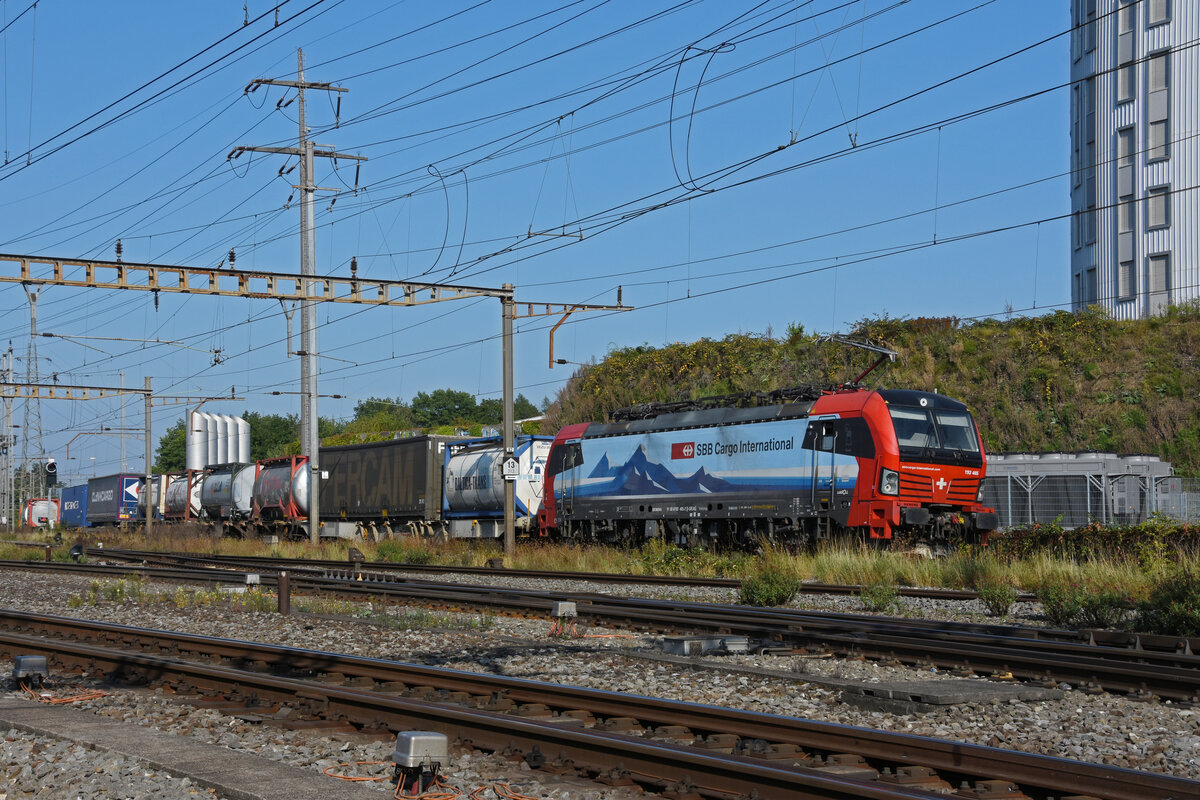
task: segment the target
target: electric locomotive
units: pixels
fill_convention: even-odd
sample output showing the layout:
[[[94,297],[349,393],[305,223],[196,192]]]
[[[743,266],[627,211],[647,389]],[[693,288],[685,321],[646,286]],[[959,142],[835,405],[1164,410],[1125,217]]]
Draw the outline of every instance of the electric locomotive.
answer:
[[[979,503],[980,483],[985,473],[985,456],[978,430],[965,404],[939,394],[907,390],[867,390],[852,384],[834,387],[807,387],[684,403],[644,406],[615,413],[613,422],[567,425],[555,438],[548,458],[539,528],[540,535],[634,544],[653,537],[684,544],[744,545],[761,539],[801,544],[829,538],[856,537],[885,543],[901,532],[940,548],[960,542],[983,542],[997,526],[996,514]]]

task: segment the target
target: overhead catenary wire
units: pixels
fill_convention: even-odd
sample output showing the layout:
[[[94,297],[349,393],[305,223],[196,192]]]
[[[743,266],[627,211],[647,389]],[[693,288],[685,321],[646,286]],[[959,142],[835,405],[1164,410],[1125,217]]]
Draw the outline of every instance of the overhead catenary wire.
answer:
[[[340,207],[341,210],[341,203],[340,206],[337,207]],[[409,205],[409,207],[410,207],[410,206]]]

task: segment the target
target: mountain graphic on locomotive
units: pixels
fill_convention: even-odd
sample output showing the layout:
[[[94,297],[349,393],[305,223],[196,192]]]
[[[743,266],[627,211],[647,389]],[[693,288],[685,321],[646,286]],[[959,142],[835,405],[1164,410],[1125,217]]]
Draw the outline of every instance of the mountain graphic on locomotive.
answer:
[[[883,543],[899,534],[937,546],[983,542],[997,526],[996,514],[978,501],[986,460],[978,430],[965,405],[944,395],[910,390],[868,390],[853,384],[827,387],[806,386],[765,394],[740,395],[683,403],[643,406],[615,413],[613,422],[569,425],[559,432],[550,448],[538,526],[542,536],[635,544],[660,536],[679,543],[736,546],[762,540],[804,544],[827,538],[856,537]]]

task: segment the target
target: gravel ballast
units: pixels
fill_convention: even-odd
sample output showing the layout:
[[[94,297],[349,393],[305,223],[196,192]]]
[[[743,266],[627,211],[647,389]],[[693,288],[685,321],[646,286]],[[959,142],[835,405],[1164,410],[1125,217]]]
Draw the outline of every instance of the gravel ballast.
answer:
[[[1067,691],[1056,700],[969,703],[914,715],[865,711],[840,702],[840,691],[804,679],[834,678],[864,682],[951,679],[949,675],[861,661],[783,656],[730,656],[709,658],[700,670],[643,657],[662,653],[658,637],[580,626],[580,634],[607,638],[550,639],[549,622],[501,617],[436,614],[436,622],[459,617],[465,629],[419,629],[422,620],[404,606],[370,607],[370,617],[355,617],[237,611],[223,606],[177,608],[173,603],[119,604],[104,599],[80,604],[92,581],[75,576],[7,571],[0,575],[0,605],[13,609],[443,666],[909,733],[1158,772],[1200,781],[1200,717],[1196,710],[1167,702],[1145,702],[1121,696]],[[244,722],[210,710],[181,705],[160,691],[118,689],[102,699],[75,704],[77,709],[313,769],[315,774],[345,762],[387,761],[392,743],[327,737]],[[68,744],[10,733],[5,736],[3,768],[11,786],[7,797],[219,797],[114,757],[97,773],[95,755]],[[447,778],[465,791],[496,780],[513,781],[513,789],[539,797],[616,798],[635,793],[534,773],[494,755],[457,752]],[[979,602],[901,598],[911,616],[997,622],[983,615]],[[580,592],[624,592],[624,587],[501,578],[477,581],[465,576],[464,581]],[[731,602],[730,590],[638,586],[630,594]],[[854,597],[818,595],[796,599],[804,607],[861,612],[861,603]],[[775,679],[736,671],[742,666],[793,674],[793,679]],[[1028,624],[1037,609],[1023,603],[1008,621]],[[38,777],[21,772],[32,761],[49,764]],[[109,789],[106,781],[136,785],[138,791]],[[174,595],[177,587],[147,585],[148,590]],[[0,673],[11,673],[11,663],[0,661]],[[36,781],[50,781],[55,790],[45,791]]]

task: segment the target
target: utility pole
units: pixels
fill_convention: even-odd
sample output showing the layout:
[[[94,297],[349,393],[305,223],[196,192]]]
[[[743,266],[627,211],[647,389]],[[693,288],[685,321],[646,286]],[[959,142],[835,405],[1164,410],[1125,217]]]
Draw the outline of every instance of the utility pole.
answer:
[[[503,383],[503,446],[506,460],[515,457],[514,424],[514,388],[513,365],[514,356],[513,323],[515,313],[514,304],[514,284],[503,284],[501,297],[502,309],[502,361]],[[516,556],[515,521],[515,480],[505,480],[504,509],[504,555],[510,559]]]
[[[3,470],[3,476],[0,480],[0,488],[3,492],[3,513],[5,525],[11,532],[15,527],[15,505],[13,501],[14,476],[13,471],[13,458],[15,438],[12,432],[12,399],[5,397],[2,404],[3,410],[2,418],[3,430],[0,434],[0,464]],[[13,350],[11,340],[6,354],[2,372],[4,381],[11,382],[13,378]]]
[[[305,89],[342,93],[349,90],[324,82],[307,82],[304,77],[302,50],[297,50],[297,81],[256,79],[245,88],[247,95],[263,85],[291,87],[297,90],[299,129],[297,148],[257,147],[236,147],[227,158],[236,158],[246,151],[263,152],[298,156],[300,169],[299,183],[295,186],[301,193],[301,236],[300,249],[301,275],[315,280],[305,282],[304,298],[301,303],[301,433],[301,452],[309,458],[309,536],[313,543],[319,542],[320,533],[319,510],[319,436],[316,302],[312,299],[316,288],[314,203],[316,190],[338,191],[314,186],[314,157],[366,161],[366,157],[350,155],[326,149],[318,150],[308,136],[306,121]]]
[[[144,466],[145,480],[143,485],[145,516],[145,533],[147,542],[151,542],[154,507],[154,499],[152,481],[152,409],[153,397],[151,393],[151,378],[147,375],[144,379],[145,426],[145,462]],[[123,410],[125,396],[123,374],[122,372],[122,385],[121,402]],[[121,436],[122,454],[124,454],[124,436]]]
[[[33,499],[41,494],[40,488],[44,483],[39,465],[31,469],[30,464],[43,456],[40,404],[36,399],[27,399],[23,407],[22,445],[21,454],[22,467],[21,496],[25,499]],[[36,384],[39,380],[37,346],[37,302],[42,288],[31,290],[28,285],[22,284],[30,305],[30,339],[27,345],[25,379],[27,383]]]
[[[120,453],[120,470],[123,474],[127,469],[126,448],[124,436],[119,437]],[[126,427],[125,410],[125,394],[120,395],[120,427],[123,431]],[[124,371],[120,371],[120,385],[123,390],[125,386],[125,376]]]

